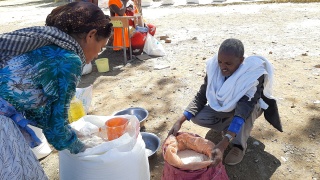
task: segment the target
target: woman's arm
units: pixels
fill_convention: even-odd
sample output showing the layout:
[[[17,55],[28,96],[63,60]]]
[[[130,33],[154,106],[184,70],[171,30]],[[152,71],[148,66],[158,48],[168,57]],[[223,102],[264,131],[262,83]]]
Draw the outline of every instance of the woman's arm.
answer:
[[[55,54],[51,53],[52,59],[47,61],[47,67],[46,72],[48,80],[44,87],[45,95],[49,97],[49,104],[46,105],[46,110],[47,114],[50,114],[46,120],[46,124],[43,130],[46,137],[49,143],[54,146],[58,150],[69,149],[71,153],[78,153],[84,148],[84,144],[79,140],[74,132],[69,125],[68,120],[68,111],[71,99],[75,94],[77,84],[81,75],[81,66],[82,64],[80,58],[75,54],[69,51],[56,47],[56,50],[53,46],[52,52],[60,52]]]

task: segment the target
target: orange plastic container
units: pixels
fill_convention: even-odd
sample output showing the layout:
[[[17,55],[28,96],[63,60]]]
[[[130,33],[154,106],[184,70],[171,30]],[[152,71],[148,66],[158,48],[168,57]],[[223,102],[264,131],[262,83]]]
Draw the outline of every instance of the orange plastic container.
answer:
[[[109,141],[116,139],[123,135],[125,132],[129,121],[128,120],[128,119],[120,117],[114,117],[116,118],[109,119],[109,120],[105,122],[106,127],[107,135]]]

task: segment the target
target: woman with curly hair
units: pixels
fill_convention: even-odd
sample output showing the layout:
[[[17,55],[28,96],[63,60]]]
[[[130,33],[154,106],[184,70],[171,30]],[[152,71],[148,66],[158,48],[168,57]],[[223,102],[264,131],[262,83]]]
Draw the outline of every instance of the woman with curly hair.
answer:
[[[29,126],[31,125],[41,128],[49,143],[58,151],[68,149],[71,153],[76,154],[85,150],[87,146],[78,139],[76,134],[68,124],[68,109],[72,98],[75,94],[76,88],[79,83],[83,66],[92,61],[106,44],[110,36],[112,27],[109,17],[104,14],[98,6],[88,2],[73,2],[53,9],[47,17],[45,26],[29,27],[0,35],[0,148],[0,179],[47,179],[42,167],[31,149],[42,143]]]

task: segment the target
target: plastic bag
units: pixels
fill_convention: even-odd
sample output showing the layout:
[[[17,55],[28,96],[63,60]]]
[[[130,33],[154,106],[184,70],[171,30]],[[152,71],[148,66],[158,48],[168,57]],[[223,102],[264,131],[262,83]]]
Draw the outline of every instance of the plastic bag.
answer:
[[[89,109],[91,105],[92,97],[93,85],[91,85],[85,88],[76,88],[76,93],[75,95],[77,99],[81,100],[85,111],[85,113],[86,115],[89,111]]]
[[[82,118],[81,118],[77,121],[73,122],[70,124],[73,130],[75,130],[77,133],[78,137],[85,136],[89,136],[93,134],[98,134],[99,130],[98,126],[95,125],[91,123],[86,121]]]
[[[165,56],[165,51],[161,43],[153,36],[149,33],[148,32],[147,37],[144,47],[143,51],[147,54],[149,55],[158,56]]]
[[[90,62],[89,64],[85,64],[85,66],[84,66],[82,71],[82,75],[84,75],[88,74],[92,72],[92,63]]]

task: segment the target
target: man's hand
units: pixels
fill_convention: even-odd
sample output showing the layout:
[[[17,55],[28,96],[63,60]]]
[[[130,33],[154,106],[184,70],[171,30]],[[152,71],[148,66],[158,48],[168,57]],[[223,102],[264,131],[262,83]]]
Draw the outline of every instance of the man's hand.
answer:
[[[180,130],[182,124],[178,121],[173,125],[173,126],[170,131],[169,130],[168,136],[172,134],[172,135],[176,136],[178,131]]]
[[[180,117],[175,123],[171,129],[168,134],[168,136],[172,134],[172,135],[176,136],[181,127],[183,123],[186,119],[186,118],[184,115]]]
[[[223,158],[224,150],[220,149],[219,147],[215,147],[212,151],[211,153],[213,162],[212,161],[212,166],[215,166],[213,167],[217,166],[221,161],[222,163]]]
[[[229,139],[226,137],[224,137],[213,149],[211,153],[212,156],[211,157],[213,161],[212,166],[217,166],[221,161],[222,163],[223,157],[223,155],[225,150],[229,144]],[[234,138],[235,134],[233,133],[228,131],[228,133],[230,133]],[[226,132],[222,132],[223,136],[225,133]]]

